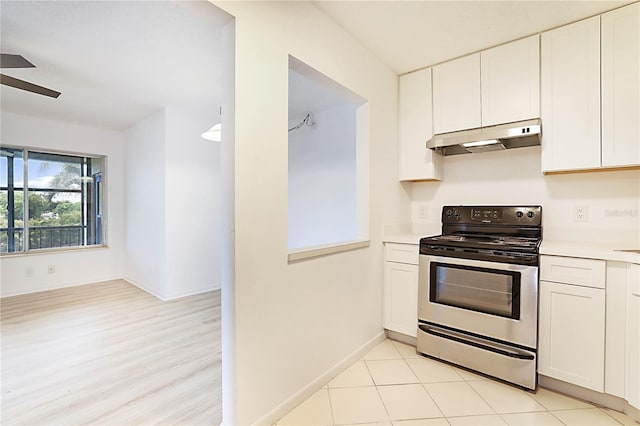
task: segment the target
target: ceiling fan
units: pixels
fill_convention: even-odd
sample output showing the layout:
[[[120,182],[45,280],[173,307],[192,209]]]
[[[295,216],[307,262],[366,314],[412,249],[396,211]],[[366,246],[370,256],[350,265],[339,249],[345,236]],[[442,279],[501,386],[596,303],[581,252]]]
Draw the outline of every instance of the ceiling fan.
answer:
[[[61,93],[57,91],[0,73],[0,84],[5,85],[30,92],[54,98],[58,98]],[[20,55],[2,53],[0,56],[0,68],[34,68],[36,66]]]

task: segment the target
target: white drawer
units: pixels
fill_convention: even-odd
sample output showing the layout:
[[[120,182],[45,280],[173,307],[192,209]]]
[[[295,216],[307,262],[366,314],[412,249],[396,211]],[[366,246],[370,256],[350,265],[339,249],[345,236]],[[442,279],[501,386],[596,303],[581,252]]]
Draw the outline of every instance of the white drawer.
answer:
[[[540,280],[549,281],[605,289],[606,263],[604,260],[600,260],[553,256],[544,255],[540,257]]]
[[[389,243],[385,243],[385,260],[388,261],[395,262],[418,265],[419,263],[419,246],[416,244],[409,244]]]

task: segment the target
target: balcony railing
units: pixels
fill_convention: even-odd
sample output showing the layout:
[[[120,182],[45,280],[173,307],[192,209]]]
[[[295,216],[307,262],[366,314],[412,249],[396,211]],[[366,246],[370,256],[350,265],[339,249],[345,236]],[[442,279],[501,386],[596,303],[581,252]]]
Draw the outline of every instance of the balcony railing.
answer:
[[[29,249],[38,249],[81,246],[84,245],[84,231],[86,227],[81,225],[77,226],[60,226],[38,227],[33,226],[29,227]],[[23,228],[0,228],[0,253],[19,252],[24,250],[24,233]]]
[[[0,253],[4,253],[21,252],[24,248],[23,243],[24,245],[23,236],[24,238],[23,228],[0,228]]]

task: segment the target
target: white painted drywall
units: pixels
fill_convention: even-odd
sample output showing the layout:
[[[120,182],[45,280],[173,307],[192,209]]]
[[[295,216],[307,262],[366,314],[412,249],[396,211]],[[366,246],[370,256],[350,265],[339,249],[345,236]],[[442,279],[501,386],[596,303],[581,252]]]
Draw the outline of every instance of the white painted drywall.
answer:
[[[176,107],[166,107],[165,181],[165,200],[167,279],[167,298],[175,298],[220,288],[221,223],[220,162],[220,143],[206,140],[201,137],[201,133],[208,129],[219,119],[217,112],[208,116],[198,112]]]
[[[616,171],[554,175],[543,176],[540,165],[540,146],[506,151],[444,157],[445,179],[441,182],[414,183],[412,189],[412,200],[414,207],[423,203],[428,204],[428,219],[422,224],[439,226],[442,205],[453,204],[517,205],[530,204],[543,206],[543,239],[582,242],[605,243],[609,246],[617,244],[627,247],[640,245],[640,171]],[[573,211],[575,206],[588,206],[588,223],[574,222]],[[414,223],[421,223],[415,212],[414,208]]]
[[[226,417],[235,417],[237,403],[235,389],[237,377],[236,368],[236,337],[235,333],[236,315],[235,276],[235,128],[235,21],[231,20],[222,30],[222,48],[223,52],[222,77],[221,84],[222,90],[221,123],[222,127],[221,138],[221,223],[221,306],[223,314],[222,339],[222,366],[223,370],[222,381],[223,394],[222,403],[222,410]]]
[[[123,157],[124,135],[118,132],[12,113],[2,111],[1,145],[37,148],[56,151],[102,155],[107,156],[106,185],[106,205],[107,212],[105,225],[108,248],[92,248],[52,253],[4,256],[0,258],[1,276],[0,297],[115,279],[122,277],[122,264],[124,220],[124,178]],[[54,265],[56,272],[48,275],[48,265]],[[27,268],[33,269],[33,276],[28,277],[24,274]]]
[[[221,224],[220,191],[220,144],[202,139],[201,134],[213,125],[214,116],[209,117],[187,109],[176,107],[167,107],[147,118],[128,130],[126,148],[126,241],[125,274],[126,279],[155,295],[166,300],[220,288],[220,228]]]
[[[309,2],[221,2],[216,4],[236,17],[235,91],[235,317],[231,323],[223,307],[223,333],[235,333],[235,346],[227,349],[235,352],[222,355],[234,359],[235,386],[225,385],[223,399],[236,402],[231,408],[225,403],[224,424],[271,423],[313,389],[306,387],[382,331],[382,229],[384,223],[398,223],[409,219],[409,195],[397,181],[397,76],[330,19]],[[288,125],[287,90],[289,53],[369,101],[370,158],[370,247],[292,264],[287,263]]]
[[[356,239],[358,235],[356,200],[356,105],[349,104],[322,111],[313,111],[314,126],[304,126],[288,133],[288,247],[294,249],[347,241]],[[288,123],[290,127],[296,126],[304,117],[297,117]]]
[[[124,278],[160,298],[166,298],[168,293],[166,271],[167,253],[166,248],[165,173],[165,146],[166,132],[165,128],[166,116],[164,108],[127,130],[126,135],[124,167],[126,179],[125,197],[125,245]]]

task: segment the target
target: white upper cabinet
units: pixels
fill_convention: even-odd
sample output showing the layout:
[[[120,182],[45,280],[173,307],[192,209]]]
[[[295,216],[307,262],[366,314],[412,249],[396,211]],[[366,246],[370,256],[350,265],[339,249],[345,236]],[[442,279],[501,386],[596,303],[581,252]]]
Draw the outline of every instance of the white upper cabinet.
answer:
[[[599,168],[601,163],[600,154],[600,16],[581,21],[543,33],[541,43],[541,114],[543,130],[542,137],[542,171],[551,171]]]
[[[399,78],[399,175],[400,181],[442,180],[442,157],[426,147],[426,142],[433,136],[432,113],[432,93],[431,70],[428,68],[404,75]]]
[[[433,68],[433,99],[434,133],[441,133],[506,123],[540,117],[540,108],[539,35],[529,37],[438,65]]]
[[[433,67],[433,117],[434,133],[444,133],[459,130],[481,127],[480,61],[480,54],[476,53],[458,59],[443,63]]]
[[[602,154],[602,167],[640,165],[640,2],[602,15]]]
[[[530,37],[493,48],[481,52],[481,69],[482,125],[488,126],[536,118],[540,117],[540,71],[539,34]]]

